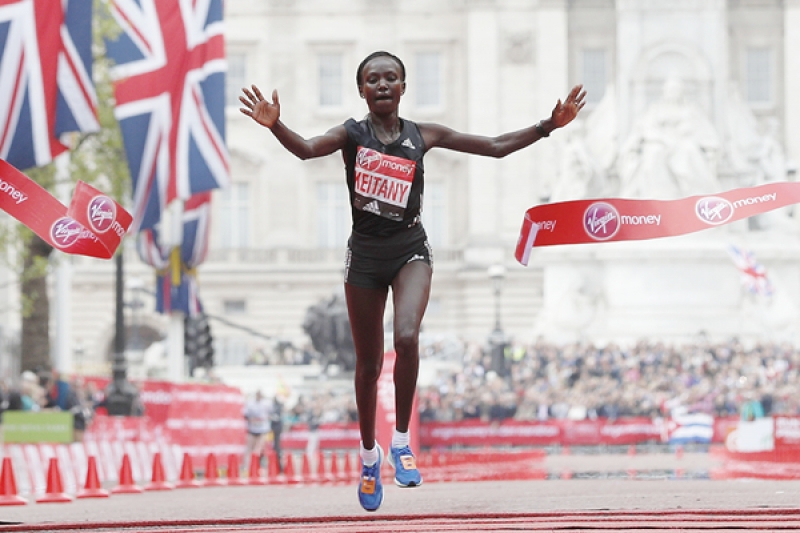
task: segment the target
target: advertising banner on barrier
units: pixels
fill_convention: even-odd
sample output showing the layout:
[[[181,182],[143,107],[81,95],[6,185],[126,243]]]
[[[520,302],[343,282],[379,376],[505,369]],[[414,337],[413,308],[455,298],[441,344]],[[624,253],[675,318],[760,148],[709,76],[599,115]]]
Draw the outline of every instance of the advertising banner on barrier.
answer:
[[[4,411],[3,416],[3,425],[4,439],[6,443],[71,443],[73,439],[73,416],[71,412],[49,411],[34,412],[24,411]]]
[[[136,383],[146,416],[122,418],[125,422],[116,421],[120,417],[108,417],[98,418],[101,422],[98,426],[90,425],[85,437],[90,440],[100,440],[100,436],[127,434],[130,440],[156,440],[183,446],[197,460],[204,460],[206,455],[213,450],[217,453],[237,453],[244,448],[246,427],[242,415],[244,396],[238,388],[220,384],[192,383],[175,383],[158,380],[146,380]],[[86,382],[91,380],[100,391],[108,385],[108,378],[86,378]]]
[[[642,417],[611,420],[604,419],[573,421],[569,420],[525,421],[508,420],[497,423],[489,423],[478,420],[472,420],[456,422],[435,422],[421,425],[421,444],[425,447],[443,447],[455,445],[476,446],[524,446],[561,445],[581,446],[604,445],[623,445],[662,440],[663,421]]]

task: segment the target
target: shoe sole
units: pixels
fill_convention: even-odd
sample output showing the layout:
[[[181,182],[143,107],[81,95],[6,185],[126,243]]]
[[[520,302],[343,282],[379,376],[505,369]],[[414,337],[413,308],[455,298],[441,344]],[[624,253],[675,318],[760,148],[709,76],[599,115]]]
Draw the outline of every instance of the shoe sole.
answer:
[[[384,500],[384,495],[382,492],[381,497],[381,499],[377,506],[373,509],[369,509],[365,507],[362,504],[362,507],[365,511],[370,512],[376,512],[381,506]]]
[[[422,485],[422,481],[421,479],[419,483],[413,483],[405,484],[401,483],[395,476],[394,481],[396,486],[403,488],[414,488],[418,487]]]

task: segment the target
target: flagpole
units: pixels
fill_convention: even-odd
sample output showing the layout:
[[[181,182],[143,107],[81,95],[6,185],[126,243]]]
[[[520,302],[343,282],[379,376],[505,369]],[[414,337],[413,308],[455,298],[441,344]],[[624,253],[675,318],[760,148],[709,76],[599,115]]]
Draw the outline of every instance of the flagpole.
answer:
[[[167,340],[167,377],[170,382],[183,382],[186,377],[184,349],[184,314],[176,309],[170,312]],[[183,200],[178,199],[168,205],[163,215],[162,222],[166,222],[164,232],[166,248],[173,250],[180,247],[183,240],[183,216],[184,204]]]
[[[72,276],[72,266],[70,258],[55,254],[56,258],[55,309],[56,313],[55,330],[55,344],[53,352],[54,367],[62,374],[69,375],[75,370],[72,354],[72,327],[71,304]],[[68,182],[70,157],[68,151],[54,159],[57,171],[57,196],[61,202],[68,205],[70,196],[70,186]]]

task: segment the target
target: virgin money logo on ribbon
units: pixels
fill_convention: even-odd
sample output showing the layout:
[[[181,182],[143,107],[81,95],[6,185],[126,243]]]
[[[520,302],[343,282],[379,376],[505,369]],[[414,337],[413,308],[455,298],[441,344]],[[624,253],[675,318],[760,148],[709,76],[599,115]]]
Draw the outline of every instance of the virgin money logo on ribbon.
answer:
[[[727,200],[723,198],[714,196],[710,197],[703,197],[696,203],[695,212],[698,218],[703,222],[712,225],[720,225],[724,224],[730,220],[734,213],[733,205]]]
[[[45,189],[7,162],[0,158],[0,208],[29,228],[42,239],[55,248],[69,254],[108,259],[113,256],[132,221],[130,213],[100,191],[79,180],[68,208]]]
[[[51,228],[50,233],[53,244],[61,249],[68,248],[77,242],[84,228],[76,221],[69,217],[62,217],[54,222]]]
[[[380,168],[382,159],[381,153],[371,149],[362,149],[358,151],[357,158],[357,162],[358,166],[366,170],[374,172]]]
[[[608,203],[602,202],[597,202],[590,205],[588,209],[584,212],[583,223],[584,229],[589,237],[598,241],[604,241],[612,238],[616,235],[620,228],[620,217],[616,208]]]
[[[88,205],[88,221],[92,230],[97,233],[104,233],[110,229],[116,220],[116,205],[111,199],[102,195],[100,195],[93,198]]]
[[[616,198],[604,198],[567,201],[534,206],[526,211],[515,254],[516,259],[526,266],[530,256],[530,248],[544,246],[642,240],[670,237],[702,231],[795,204],[800,204],[800,182],[775,182],[748,188],[735,189],[706,196],[701,195],[672,200],[647,200]],[[559,221],[550,227],[549,231],[541,231],[540,221]]]

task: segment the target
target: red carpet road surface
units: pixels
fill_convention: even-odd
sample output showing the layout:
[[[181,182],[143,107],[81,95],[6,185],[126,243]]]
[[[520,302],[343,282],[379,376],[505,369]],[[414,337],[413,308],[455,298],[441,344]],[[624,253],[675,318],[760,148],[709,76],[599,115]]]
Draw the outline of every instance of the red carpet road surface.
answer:
[[[22,506],[0,507],[0,532],[80,531],[109,532],[294,532],[318,530],[335,533],[386,532],[569,531],[800,531],[800,481],[710,480],[570,480],[434,483],[407,490],[387,484],[385,505],[376,513],[365,513],[358,505],[354,486],[273,486],[209,487],[131,494],[116,494],[104,499],[81,499],[66,503],[32,503]]]

